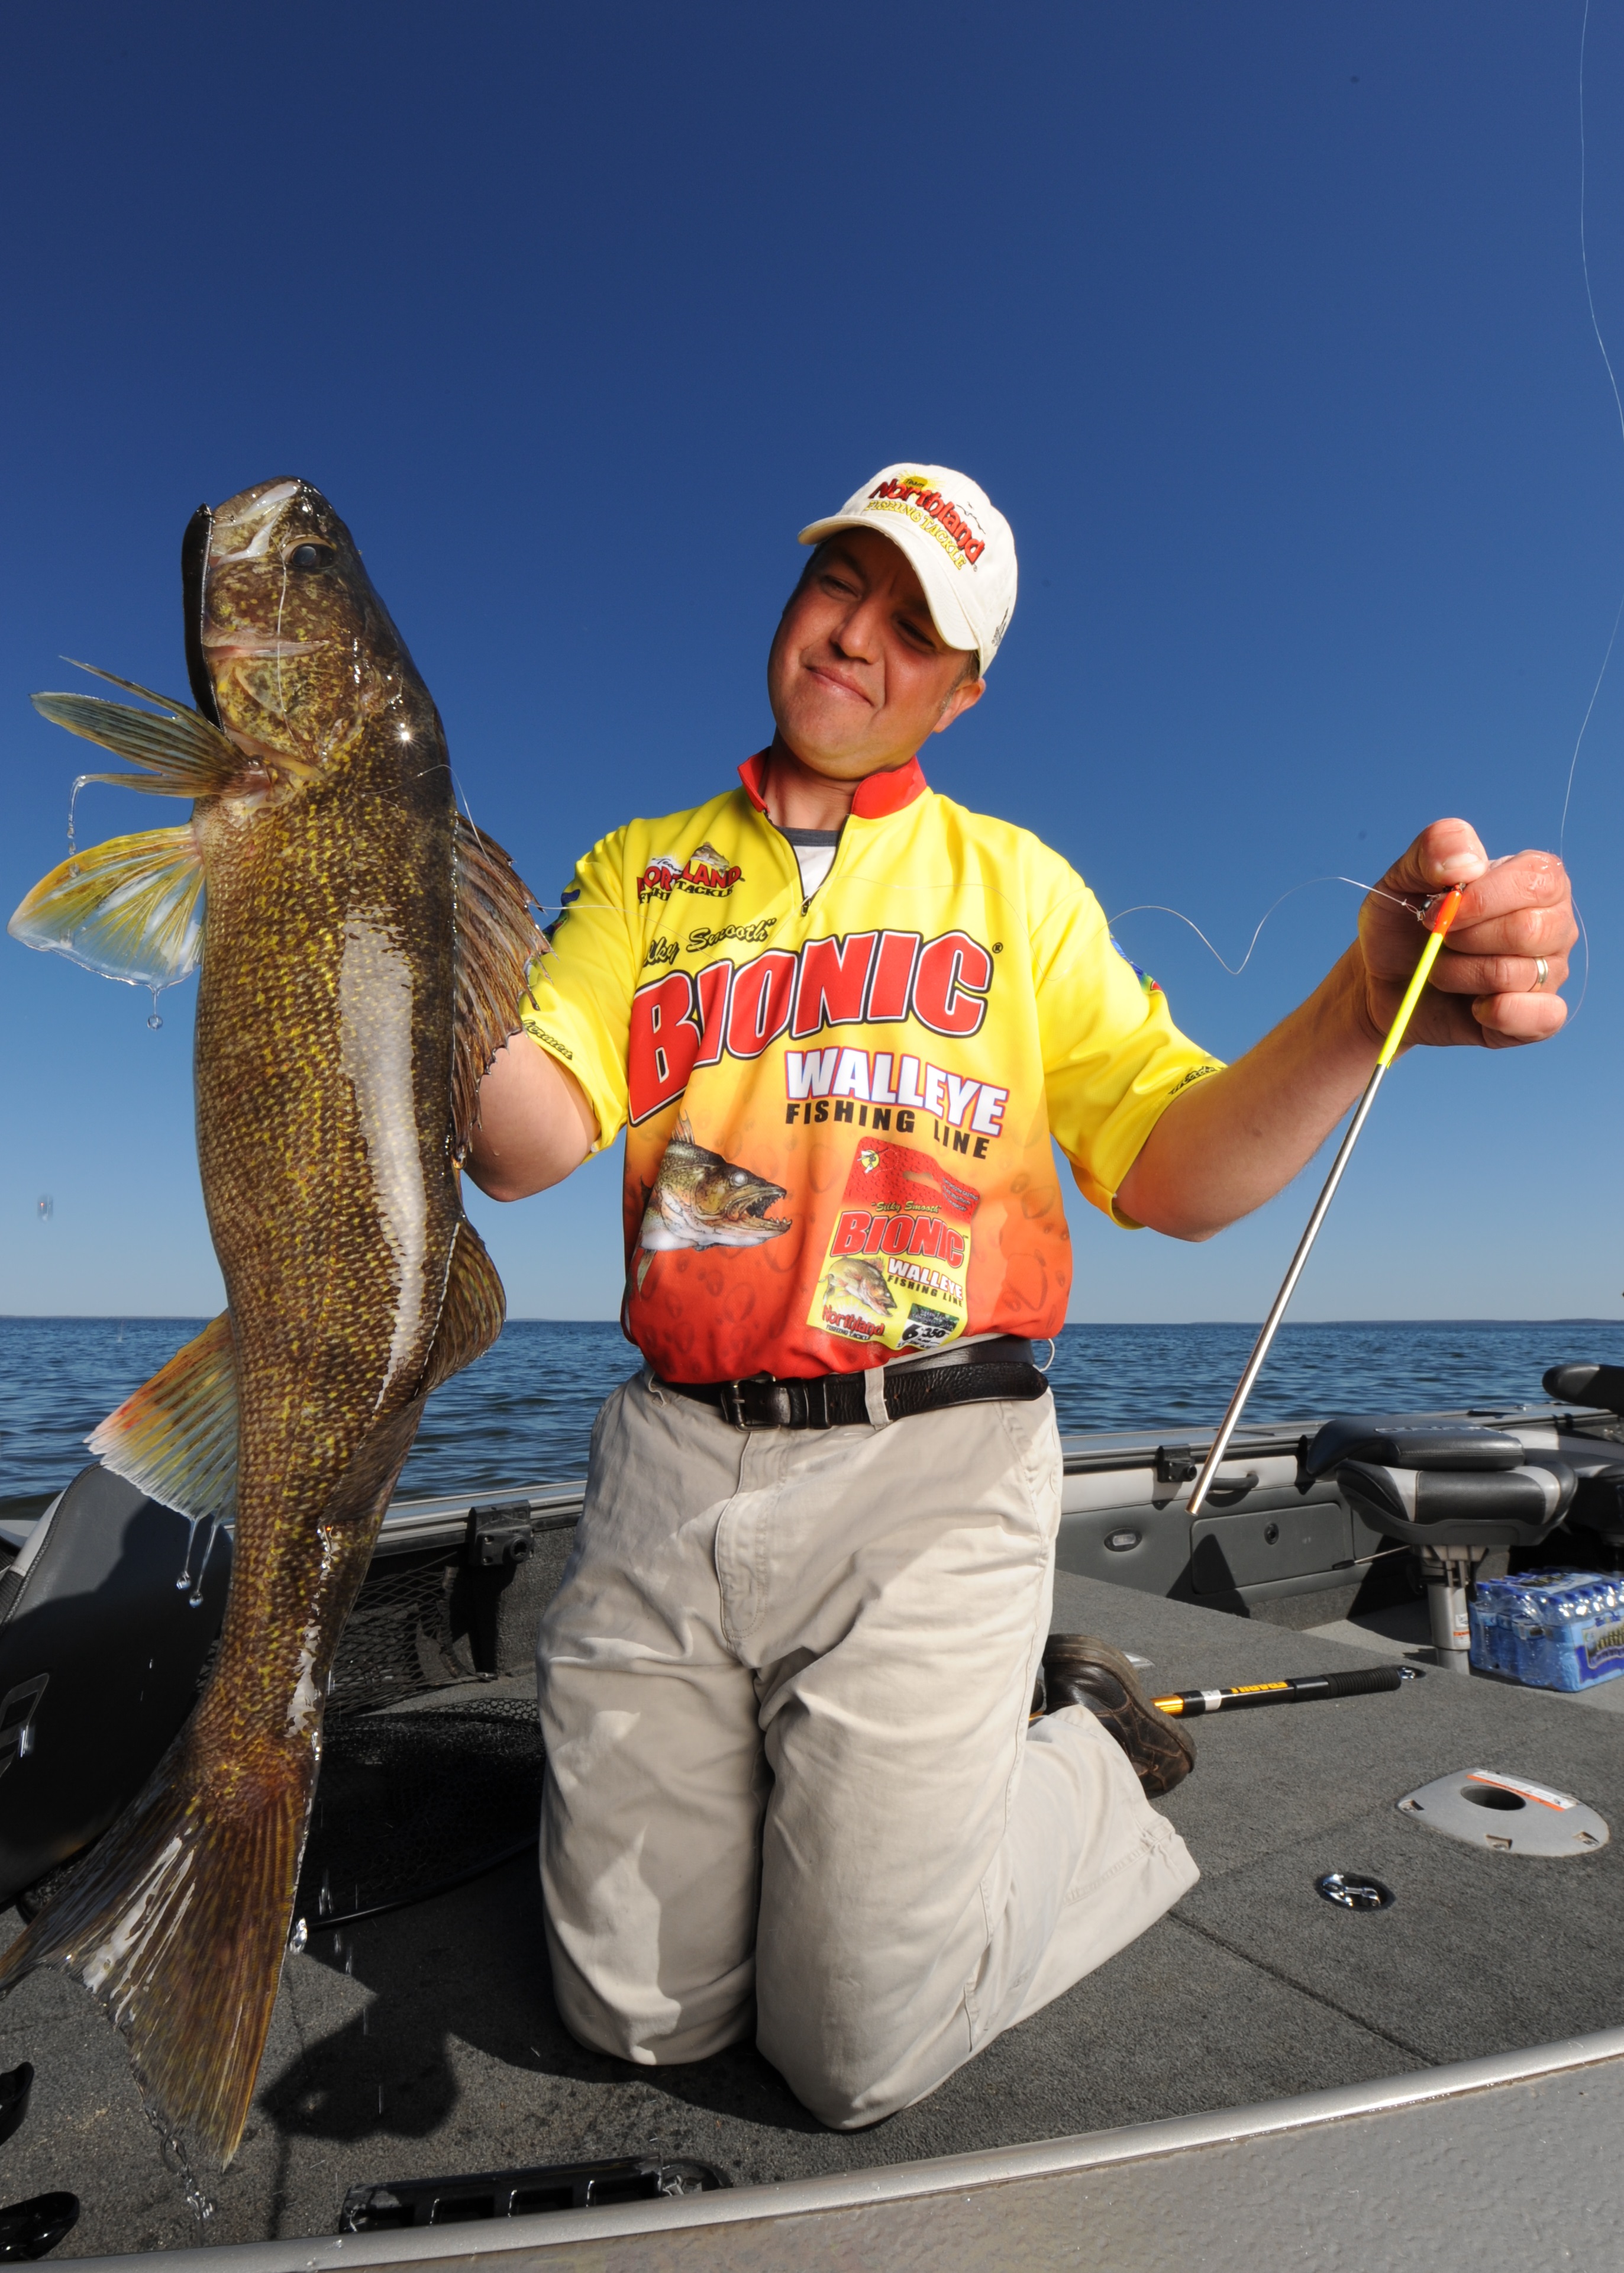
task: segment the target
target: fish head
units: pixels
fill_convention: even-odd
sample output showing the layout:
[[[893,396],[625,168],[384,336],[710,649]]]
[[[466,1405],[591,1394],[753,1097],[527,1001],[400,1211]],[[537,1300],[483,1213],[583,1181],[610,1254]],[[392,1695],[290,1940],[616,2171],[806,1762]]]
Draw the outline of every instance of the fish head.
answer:
[[[752,1244],[775,1237],[790,1227],[789,1219],[769,1219],[767,1211],[786,1195],[785,1189],[755,1175],[750,1169],[712,1156],[713,1165],[708,1163],[695,1181],[691,1201],[695,1213],[710,1227],[718,1243]]]
[[[361,724],[398,709],[407,745],[428,698],[345,524],[321,491],[295,477],[261,483],[192,517],[183,546],[189,672],[198,707],[277,779],[296,784],[326,769]]]
[[[679,1244],[750,1247],[781,1235],[790,1228],[790,1218],[772,1219],[767,1211],[786,1195],[785,1189],[693,1142],[691,1136],[677,1135],[669,1143],[650,1201],[650,1212],[677,1228]]]

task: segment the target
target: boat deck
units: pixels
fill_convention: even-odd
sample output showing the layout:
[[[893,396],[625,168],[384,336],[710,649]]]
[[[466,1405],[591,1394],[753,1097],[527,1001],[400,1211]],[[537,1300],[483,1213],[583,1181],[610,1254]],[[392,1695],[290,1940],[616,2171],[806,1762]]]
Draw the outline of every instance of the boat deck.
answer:
[[[145,2116],[122,2042],[80,1989],[58,1975],[33,1975],[0,2007],[0,2064],[31,2059],[38,2072],[29,2119],[0,2152],[7,2199],[64,2186],[82,2196],[83,2216],[58,2257],[332,2233],[351,2184],[637,2152],[700,2157],[744,2186],[847,2172],[1227,2108],[1519,2049],[1624,2022],[1620,1842],[1583,1857],[1550,1860],[1478,1850],[1398,1815],[1396,1799],[1448,1770],[1492,1767],[1576,1793],[1624,1834],[1623,1683],[1574,1700],[1435,1669],[1397,1692],[1210,1718],[1199,1724],[1197,1771],[1163,1804],[1202,1866],[1201,1884],[1134,1946],[973,2061],[924,2103],[859,2134],[826,2131],[748,2047],[689,2067],[638,2071],[578,2047],[559,2023],[550,1994],[535,1864],[526,1857],[431,1902],[312,1936],[288,1963],[251,2127],[230,2172],[196,2173],[213,2208],[202,2217],[185,2172]],[[1400,1612],[1376,1616],[1388,1631],[1299,1632],[1063,1574],[1056,1584],[1056,1627],[1098,1632],[1153,1661],[1152,1685],[1186,1688],[1371,1663],[1413,1647]],[[1397,1897],[1389,1911],[1352,1916],[1318,1897],[1313,1881],[1334,1868],[1375,1874]]]

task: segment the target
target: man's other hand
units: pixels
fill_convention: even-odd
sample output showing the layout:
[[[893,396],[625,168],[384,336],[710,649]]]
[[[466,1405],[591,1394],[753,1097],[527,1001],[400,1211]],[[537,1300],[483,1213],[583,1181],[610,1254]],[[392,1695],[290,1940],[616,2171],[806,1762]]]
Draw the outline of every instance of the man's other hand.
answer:
[[[1475,831],[1463,821],[1448,818],[1428,826],[1362,904],[1358,946],[1363,959],[1365,1013],[1373,1038],[1384,1039],[1426,937],[1415,911],[1424,900],[1458,884],[1464,886],[1461,904],[1407,1031],[1406,1043],[1507,1047],[1547,1039],[1561,1028],[1568,1012],[1557,992],[1568,975],[1568,956],[1577,937],[1568,874],[1555,855],[1531,850],[1490,862]]]

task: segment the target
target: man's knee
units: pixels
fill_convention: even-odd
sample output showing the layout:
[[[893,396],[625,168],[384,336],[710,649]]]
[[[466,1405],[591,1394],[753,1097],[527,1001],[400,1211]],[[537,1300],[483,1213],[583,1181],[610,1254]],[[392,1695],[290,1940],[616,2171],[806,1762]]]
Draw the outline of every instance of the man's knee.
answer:
[[[805,2107],[832,2129],[856,2130],[875,2124],[925,2095],[969,2057],[972,2048],[969,2019],[962,1990],[934,1999],[917,1952],[871,1949],[854,1965],[849,1953],[802,1953],[793,1969],[757,1965],[757,2044]]]

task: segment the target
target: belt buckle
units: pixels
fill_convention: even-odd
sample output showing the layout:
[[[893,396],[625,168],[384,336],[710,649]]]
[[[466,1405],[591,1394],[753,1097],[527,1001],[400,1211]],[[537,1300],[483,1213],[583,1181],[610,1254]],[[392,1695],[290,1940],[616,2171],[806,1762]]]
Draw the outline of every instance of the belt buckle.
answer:
[[[720,1384],[719,1404],[723,1419],[735,1428],[743,1430],[796,1425],[790,1384],[779,1382],[769,1375],[763,1374]]]

